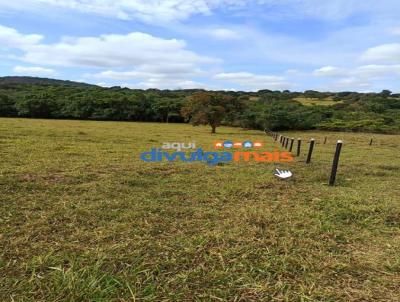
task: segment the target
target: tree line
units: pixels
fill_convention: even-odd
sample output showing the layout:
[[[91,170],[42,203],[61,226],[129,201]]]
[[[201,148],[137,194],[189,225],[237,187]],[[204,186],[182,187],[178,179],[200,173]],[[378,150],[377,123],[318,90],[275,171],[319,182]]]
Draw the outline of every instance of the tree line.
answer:
[[[0,117],[17,117],[63,119],[162,122],[184,123],[189,122],[194,125],[205,124],[210,125],[213,133],[220,124],[254,129],[289,130],[302,130],[315,129],[341,131],[362,131],[386,133],[400,133],[400,95],[385,90],[380,93],[333,92],[320,92],[310,90],[303,92],[261,90],[257,92],[189,90],[160,90],[154,89],[142,90],[117,87],[105,88],[96,86],[47,83],[0,83]],[[307,104],[306,100],[313,100],[313,104]]]

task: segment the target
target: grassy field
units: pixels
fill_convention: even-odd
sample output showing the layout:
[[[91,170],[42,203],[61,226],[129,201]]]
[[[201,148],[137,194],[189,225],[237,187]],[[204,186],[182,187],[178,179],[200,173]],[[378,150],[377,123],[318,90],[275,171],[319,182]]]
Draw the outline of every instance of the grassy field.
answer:
[[[305,106],[311,106],[315,105],[324,106],[331,106],[336,104],[343,103],[343,101],[335,101],[330,98],[321,99],[315,98],[297,97],[298,98],[294,98],[293,100],[298,102]],[[250,97],[249,99],[254,101],[259,100],[259,97]]]
[[[144,163],[139,160],[139,153],[168,141],[195,142],[206,150],[212,150],[212,142],[219,139],[260,140],[266,144],[265,150],[274,150],[280,147],[262,132],[221,127],[213,137],[209,128],[170,124],[10,119],[0,119],[0,301],[400,301],[400,136],[315,132],[289,133],[290,137],[317,138],[312,164],[306,166],[304,153],[292,163],[281,165],[269,163],[234,163],[212,166],[201,163]],[[344,144],[336,187],[328,187],[327,183],[336,139],[344,139]],[[276,166],[291,169],[295,176],[286,182],[272,176]],[[326,146],[321,142],[326,135],[328,139]],[[371,136],[375,142],[369,146]]]
[[[297,97],[299,98],[294,98],[295,101],[297,101],[306,106],[318,105],[323,106],[329,106],[337,104],[342,103],[342,101],[333,101],[332,99],[328,98],[325,99],[311,98]]]

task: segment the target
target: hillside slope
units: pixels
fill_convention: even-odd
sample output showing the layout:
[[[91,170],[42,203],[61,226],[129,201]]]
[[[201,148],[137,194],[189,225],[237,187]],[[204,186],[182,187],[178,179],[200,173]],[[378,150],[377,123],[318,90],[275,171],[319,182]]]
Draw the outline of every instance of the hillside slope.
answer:
[[[57,85],[78,86],[83,87],[92,86],[96,86],[85,83],[75,82],[76,81],[61,80],[45,78],[36,77],[20,76],[6,76],[4,77],[0,77],[0,85],[17,84],[44,85]]]

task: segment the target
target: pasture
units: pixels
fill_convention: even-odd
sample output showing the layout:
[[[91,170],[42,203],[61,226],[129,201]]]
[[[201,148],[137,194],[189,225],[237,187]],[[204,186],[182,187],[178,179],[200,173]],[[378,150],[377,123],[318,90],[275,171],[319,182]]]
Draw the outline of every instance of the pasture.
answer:
[[[297,97],[298,98],[294,98],[294,100],[299,102],[303,105],[308,106],[318,105],[323,106],[331,106],[336,104],[343,103],[342,101],[335,101],[330,98],[321,99],[315,98]]]
[[[0,120],[0,301],[400,301],[400,136],[327,132],[304,132],[282,133],[288,136],[303,139],[302,155],[292,163],[229,163],[213,166],[202,163],[146,163],[139,160],[139,153],[166,142],[195,142],[198,146],[211,151],[215,140],[255,140],[264,142],[266,151],[284,149],[261,131],[248,131],[237,128],[220,127],[213,136],[209,128],[177,124],[13,119]],[[336,186],[327,186],[336,139],[344,139]],[[277,179],[272,173],[276,167],[289,168],[295,175],[287,181]],[[311,164],[305,165],[307,142],[312,136],[317,141]],[[369,146],[371,136],[375,141]]]

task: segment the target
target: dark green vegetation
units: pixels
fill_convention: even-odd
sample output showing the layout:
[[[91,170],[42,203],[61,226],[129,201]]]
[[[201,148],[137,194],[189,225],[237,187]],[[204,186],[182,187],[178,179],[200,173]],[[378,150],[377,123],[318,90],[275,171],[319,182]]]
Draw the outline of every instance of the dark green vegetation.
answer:
[[[71,86],[90,87],[90,86],[94,87],[96,85],[92,85],[84,83],[72,81],[65,80],[61,80],[45,78],[31,77],[11,76],[7,76],[5,77],[0,77],[0,85],[26,84],[31,85],[60,85]]]
[[[204,122],[205,113],[209,116],[218,117],[216,125],[220,124],[254,129],[293,130],[322,129],[322,130],[396,133],[400,132],[400,96],[387,91],[366,94],[350,92],[335,93],[310,91],[302,93],[298,92],[261,90],[257,92],[219,92],[211,93],[199,90],[135,90],[117,87],[105,88],[78,83],[52,80],[29,78],[0,78],[0,117],[23,117],[65,119],[169,122],[188,122],[182,109],[193,94],[200,93],[208,97],[217,94],[219,100],[230,100],[229,104],[223,104],[222,109],[215,106],[204,111],[199,117]]]
[[[210,150],[214,140],[262,140],[267,151],[280,147],[260,131],[246,131],[236,128],[220,127],[216,135],[210,136],[208,128],[177,124],[17,119],[0,119],[0,301],[288,301],[346,301],[400,301],[400,295],[400,185],[400,159],[398,155],[400,135],[374,135],[374,144],[369,146],[370,135],[349,133],[317,132],[284,133],[289,137],[316,138],[316,145],[312,163],[308,166],[304,163],[306,151],[293,163],[281,167],[293,170],[294,177],[287,182],[273,177],[274,163],[231,163],[212,167],[203,163],[165,163],[147,164],[139,160],[139,154],[168,141],[194,141],[206,150]],[[335,139],[345,139],[336,187],[327,186]],[[326,135],[328,139],[326,146],[321,143]]]

